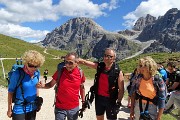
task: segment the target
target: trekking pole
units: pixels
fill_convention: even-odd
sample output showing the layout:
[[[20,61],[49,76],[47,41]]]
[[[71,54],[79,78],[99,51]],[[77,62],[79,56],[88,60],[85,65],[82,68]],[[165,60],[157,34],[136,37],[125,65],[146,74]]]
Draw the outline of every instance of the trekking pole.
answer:
[[[19,65],[19,62],[17,58],[16,59],[16,64]]]
[[[22,65],[22,57],[20,60],[20,65]]]

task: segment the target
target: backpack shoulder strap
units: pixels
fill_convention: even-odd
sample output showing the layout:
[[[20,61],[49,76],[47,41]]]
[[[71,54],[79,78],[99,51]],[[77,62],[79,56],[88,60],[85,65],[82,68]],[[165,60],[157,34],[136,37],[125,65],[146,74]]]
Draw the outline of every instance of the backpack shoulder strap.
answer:
[[[17,82],[16,88],[18,88],[22,83],[23,78],[24,80],[25,74],[25,73],[23,69],[21,68],[17,68],[17,69],[19,72],[19,76]]]
[[[15,96],[13,102],[15,101],[16,97],[17,88],[20,87],[22,94],[23,100],[24,98],[24,92],[22,86],[22,80],[24,79],[25,75],[25,73],[23,69],[21,68],[17,68],[17,69],[19,72],[19,76],[17,80],[17,82],[14,93]]]
[[[83,72],[81,68],[81,67],[78,66],[78,67],[80,74],[81,79],[83,76]]]
[[[114,62],[115,66],[115,69],[114,67],[115,71],[116,78],[120,77],[119,76],[120,71],[120,67],[115,63]]]
[[[58,64],[57,67],[58,74],[56,82],[56,88],[55,92],[57,93],[57,90],[59,86],[61,74],[62,74],[64,66],[66,65],[64,64],[66,63],[62,62]]]
[[[105,66],[105,63],[103,62],[98,62],[97,70],[97,74],[98,73],[102,72]]]

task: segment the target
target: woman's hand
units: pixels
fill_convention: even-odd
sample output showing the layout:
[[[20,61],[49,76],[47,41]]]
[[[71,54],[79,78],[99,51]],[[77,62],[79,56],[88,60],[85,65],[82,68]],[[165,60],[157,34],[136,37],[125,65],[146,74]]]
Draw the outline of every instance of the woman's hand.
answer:
[[[8,110],[7,113],[7,115],[10,119],[12,116],[12,110]]]

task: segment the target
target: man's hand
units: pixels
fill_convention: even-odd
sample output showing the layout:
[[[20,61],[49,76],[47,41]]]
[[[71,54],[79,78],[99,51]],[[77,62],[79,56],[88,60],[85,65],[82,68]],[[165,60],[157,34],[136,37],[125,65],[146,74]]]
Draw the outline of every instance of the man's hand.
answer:
[[[41,106],[37,108],[36,111],[39,112],[41,110]]]
[[[45,83],[44,85],[41,81],[37,83],[36,86],[38,88],[44,88],[45,87]]]
[[[7,113],[7,115],[10,119],[12,116],[12,110],[8,110]]]
[[[130,120],[134,120],[135,119],[134,112],[130,113]]]

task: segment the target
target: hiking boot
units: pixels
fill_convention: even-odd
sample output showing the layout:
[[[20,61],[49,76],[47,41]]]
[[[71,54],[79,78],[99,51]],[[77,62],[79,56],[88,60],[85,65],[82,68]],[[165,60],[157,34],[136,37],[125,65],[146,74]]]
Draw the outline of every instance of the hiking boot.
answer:
[[[175,107],[173,104],[170,108],[163,111],[163,114],[168,114],[172,112],[172,111]]]

